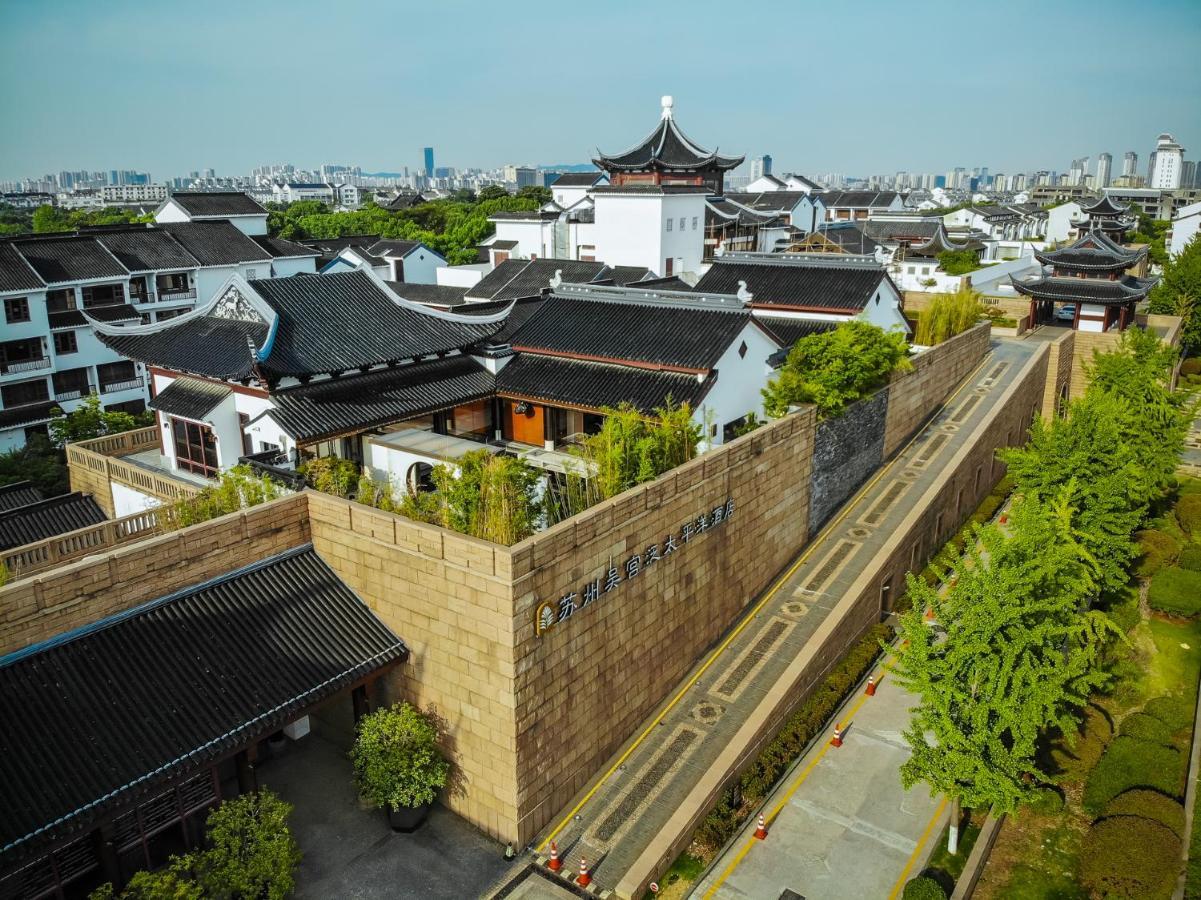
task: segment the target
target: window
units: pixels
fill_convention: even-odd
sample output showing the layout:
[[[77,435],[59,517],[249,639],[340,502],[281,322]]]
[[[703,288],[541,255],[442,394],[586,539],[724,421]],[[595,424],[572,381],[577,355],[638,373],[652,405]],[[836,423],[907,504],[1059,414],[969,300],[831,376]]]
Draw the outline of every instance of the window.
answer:
[[[215,437],[208,426],[171,417],[172,433],[174,441],[177,468],[209,477],[215,476],[218,468],[216,442]]]
[[[692,219],[692,230],[697,230],[698,226],[698,217],[694,216]]]
[[[666,231],[670,233],[673,229],[673,222],[674,220],[670,218],[666,220]]]
[[[4,300],[5,315],[7,323],[12,324],[30,321],[30,313],[28,299],[24,297],[15,297]]]
[[[248,268],[246,276],[248,280],[254,280],[257,276],[257,270],[253,268]]]
[[[907,273],[913,275],[911,274],[915,274],[915,268],[914,266],[911,266],[907,267]]]
[[[76,333],[73,331],[57,332],[53,336],[55,350],[56,354],[62,355],[76,353],[78,350]]]
[[[679,228],[682,233],[686,228],[686,219],[682,216],[679,221]]]
[[[745,358],[746,354],[748,350],[748,347],[745,341],[740,343],[738,351],[740,358]]]
[[[0,398],[5,408],[9,408],[29,404],[48,401],[50,397],[47,380],[44,379],[33,381],[23,382],[0,387]]]

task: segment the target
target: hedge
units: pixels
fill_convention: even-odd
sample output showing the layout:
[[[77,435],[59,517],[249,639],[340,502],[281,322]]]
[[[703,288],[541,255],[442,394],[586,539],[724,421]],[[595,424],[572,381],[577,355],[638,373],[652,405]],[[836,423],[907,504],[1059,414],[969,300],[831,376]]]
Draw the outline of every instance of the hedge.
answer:
[[[1190,543],[1184,547],[1179,556],[1178,563],[1181,568],[1191,571],[1201,571],[1201,545],[1194,543]]]
[[[1182,361],[1179,372],[1183,375],[1197,375],[1201,374],[1201,357],[1190,357]]]
[[[1153,609],[1173,615],[1190,618],[1201,612],[1201,573],[1176,567],[1166,567],[1154,575],[1148,594],[1148,604]]]
[[[1135,713],[1123,720],[1120,726],[1120,734],[1138,739],[1167,745],[1171,743],[1173,730],[1161,720],[1144,713]]]
[[[1195,536],[1201,536],[1201,494],[1192,493],[1180,496],[1176,503],[1175,512],[1176,517],[1182,528],[1187,532]]]
[[[1041,815],[1054,815],[1062,810],[1065,802],[1063,794],[1055,788],[1050,787],[1037,790],[1031,799],[1026,805],[1032,811]]]
[[[1098,707],[1090,705],[1086,708],[1074,743],[1071,747],[1063,737],[1052,748],[1052,759],[1058,770],[1055,774],[1064,775],[1064,780],[1073,783],[1082,782],[1096,766],[1113,734],[1112,725],[1106,713]]]
[[[1137,574],[1143,577],[1150,577],[1166,565],[1174,561],[1181,548],[1180,542],[1162,530],[1147,529],[1136,532],[1135,539],[1141,554],[1136,567]]]
[[[907,881],[902,896],[902,900],[946,900],[947,894],[943,888],[935,879],[925,876],[919,876]]]
[[[729,791],[725,793],[697,828],[694,839],[703,846],[717,851],[735,834],[748,809],[763,799],[795,759],[802,754],[811,740],[821,732],[842,701],[870,669],[880,654],[881,644],[891,639],[894,631],[888,626],[878,622],[845,654],[826,677],[740,776],[739,785],[743,799],[742,805],[735,805]]]
[[[1194,707],[1187,699],[1173,696],[1161,696],[1149,700],[1144,706],[1142,712],[1146,715],[1151,716],[1166,724],[1173,734],[1186,730],[1192,731]]]
[[[1087,779],[1083,799],[1084,809],[1091,815],[1098,816],[1110,801],[1131,788],[1149,788],[1174,797],[1179,797],[1183,791],[1186,763],[1185,757],[1174,748],[1128,736],[1118,736],[1109,744],[1099,762]]]
[[[1158,792],[1144,789],[1132,789],[1121,794],[1105,806],[1103,816],[1108,817],[1121,815],[1137,816],[1155,821],[1171,829],[1178,837],[1183,834],[1185,818],[1184,809],[1181,803]]]
[[[1081,882],[1096,895],[1109,898],[1137,898],[1144,900],[1171,897],[1180,863],[1180,841],[1168,827],[1152,820],[1135,816],[1116,816],[1101,820],[1092,826],[1084,838],[1080,861]]]

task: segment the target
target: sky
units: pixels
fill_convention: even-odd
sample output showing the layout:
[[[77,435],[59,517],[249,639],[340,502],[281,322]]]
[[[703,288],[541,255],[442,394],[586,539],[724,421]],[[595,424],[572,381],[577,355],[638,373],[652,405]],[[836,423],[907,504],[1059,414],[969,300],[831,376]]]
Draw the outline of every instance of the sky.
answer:
[[[677,122],[694,141],[727,154],[773,155],[775,171],[858,174],[946,171],[956,166],[987,166],[993,171],[1067,170],[1073,157],[1112,152],[1117,175],[1125,150],[1137,151],[1141,173],[1160,131],[1172,132],[1193,160],[1201,155],[1201,0],[1005,0],[1001,3],[874,0],[774,2],[515,0],[339,0],[335,2],[232,0],[0,0],[0,181],[67,170],[139,169],[159,180],[212,166],[220,176],[247,174],[254,166],[289,162],[301,168],[341,162],[380,172],[420,167],[422,146],[434,146],[437,166],[474,167],[587,162],[598,148],[615,154],[633,145],[656,125],[661,95],[674,95]]]

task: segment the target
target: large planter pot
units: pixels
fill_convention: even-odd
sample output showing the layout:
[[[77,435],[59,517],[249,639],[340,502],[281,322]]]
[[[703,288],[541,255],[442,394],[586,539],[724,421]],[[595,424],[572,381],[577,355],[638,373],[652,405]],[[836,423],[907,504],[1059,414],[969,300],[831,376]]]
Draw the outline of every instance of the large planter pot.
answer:
[[[406,807],[395,810],[388,810],[388,821],[392,830],[405,833],[410,833],[418,829],[424,823],[433,804],[428,803],[415,807]]]

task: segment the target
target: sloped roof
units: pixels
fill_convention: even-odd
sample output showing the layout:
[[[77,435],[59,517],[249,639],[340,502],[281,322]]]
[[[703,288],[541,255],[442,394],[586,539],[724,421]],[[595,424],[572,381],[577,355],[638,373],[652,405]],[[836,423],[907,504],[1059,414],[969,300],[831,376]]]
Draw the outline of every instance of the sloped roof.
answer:
[[[778,306],[839,312],[853,312],[861,310],[871,301],[886,276],[883,266],[859,264],[839,265],[839,254],[831,254],[821,262],[787,257],[759,260],[718,258],[695,286],[694,291],[709,293],[736,293],[740,282],[745,282],[754,306]]]
[[[0,513],[0,550],[6,550],[106,521],[107,517],[91,495],[78,492],[74,492],[29,503]]]
[[[662,117],[654,129],[641,141],[633,147],[619,154],[607,155],[599,152],[593,163],[599,168],[607,171],[656,169],[691,170],[706,168],[725,170],[733,169],[744,161],[744,156],[731,157],[718,155],[717,150],[709,151],[704,149],[684,135],[675,122],[670,106],[664,108]]]
[[[167,414],[200,421],[233,391],[227,384],[211,382],[188,377],[181,377],[175,379],[149,402],[149,407]]]
[[[888,208],[900,194],[894,191],[867,191],[827,191],[817,194],[827,208]]]
[[[168,232],[203,266],[225,266],[248,262],[269,261],[272,255],[228,221],[203,221],[184,223],[162,223],[158,227]]]
[[[588,172],[569,172],[561,174],[549,187],[590,187],[594,185],[600,180],[606,177],[604,172],[598,171]]]
[[[10,241],[0,242],[0,292],[38,290],[45,286],[43,280],[33,268],[22,256]]]
[[[764,315],[756,315],[757,320],[775,336],[782,346],[785,353],[800,339],[809,335],[829,331],[838,327],[839,322],[824,320],[805,319],[794,316],[772,316],[765,311]]]
[[[0,810],[0,868],[41,851],[46,844],[88,831],[95,823],[162,790],[164,784],[199,772],[239,747],[277,729],[366,675],[407,658],[407,648],[306,544],[235,571],[0,658],[0,712],[6,724],[0,743],[0,782],[6,786]]]
[[[14,240],[14,245],[23,257],[46,284],[102,278],[122,278],[128,274],[124,266],[92,236],[66,236]]]
[[[273,258],[292,258],[315,257],[321,256],[319,252],[301,243],[267,235],[255,235],[250,237],[256,244]]]
[[[433,284],[422,284],[406,282],[390,282],[384,282],[399,296],[405,299],[421,303],[449,308],[464,305],[464,297],[469,288],[463,287]]]
[[[1035,256],[1040,262],[1065,269],[1085,272],[1122,271],[1134,265],[1146,255],[1147,248],[1136,250],[1124,248],[1099,231],[1086,231],[1070,245],[1054,250],[1036,252]]]
[[[173,200],[193,217],[217,218],[246,215],[267,215],[267,210],[245,192],[175,192],[168,199]]]
[[[496,391],[499,395],[540,401],[577,408],[598,409],[629,403],[642,412],[648,413],[667,404],[669,398],[674,404],[689,403],[695,410],[717,378],[709,376],[699,382],[694,374],[648,369],[519,352],[496,376]]]
[[[485,300],[503,300],[535,296],[548,287],[557,272],[561,272],[562,281],[572,283],[593,283],[611,278],[615,284],[631,284],[645,278],[650,270],[640,267],[624,266],[610,267],[601,262],[551,258],[532,260],[510,259],[502,262],[469,289],[466,296],[470,299]]]
[[[104,344],[122,356],[148,364],[218,379],[242,380],[251,377],[254,361],[250,346],[261,348],[267,339],[268,326],[260,321],[248,321],[210,316],[184,317],[167,321],[162,328],[146,332],[130,330],[98,335]]]
[[[144,227],[128,230],[96,232],[94,236],[129,272],[143,272],[165,269],[182,269],[195,268],[197,261],[169,232]]]
[[[29,481],[26,480],[0,486],[0,512],[6,511],[40,501],[43,497],[42,492]]]

